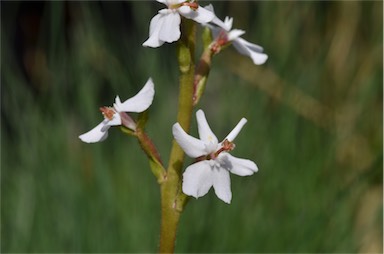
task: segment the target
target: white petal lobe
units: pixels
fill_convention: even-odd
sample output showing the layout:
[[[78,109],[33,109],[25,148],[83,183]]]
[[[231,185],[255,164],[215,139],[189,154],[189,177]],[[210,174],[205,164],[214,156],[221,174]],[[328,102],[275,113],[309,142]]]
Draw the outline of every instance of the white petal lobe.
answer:
[[[183,6],[179,8],[178,9],[179,13],[185,17],[189,19],[191,19],[197,22],[202,24],[207,23],[212,21],[215,17],[214,13],[200,6],[196,9],[198,10],[193,10],[189,7],[187,6]]]
[[[269,57],[265,54],[261,52],[263,52],[263,48],[255,44],[249,42],[241,38],[236,38],[238,39],[233,40],[233,45],[239,53],[250,57],[254,63],[254,64],[259,65],[264,64],[268,58]]]
[[[213,5],[212,4],[208,4],[210,5],[204,6],[205,9],[213,13],[214,14],[215,14]]]
[[[173,135],[176,141],[188,156],[192,158],[196,158],[205,155],[205,147],[204,142],[189,135],[183,130],[179,123],[175,123],[177,124],[174,124],[172,129],[173,133]]]
[[[104,120],[104,121],[99,124],[94,128],[86,133],[83,134],[78,137],[84,142],[87,143],[93,143],[102,141],[106,139],[108,135],[108,130],[110,126],[106,125],[107,121]]]
[[[216,29],[220,29],[218,27],[225,29],[228,31],[227,28],[226,24],[221,20],[217,17],[214,11],[214,6],[213,8],[212,4],[210,4],[206,6],[203,8],[213,13],[214,15],[214,17],[210,22],[218,26],[217,28],[216,26]],[[212,30],[214,26],[212,26],[208,24],[204,24],[204,25],[208,25]]]
[[[119,113],[115,113],[113,116],[112,120],[108,120],[105,125],[106,126],[116,126],[121,125],[122,121],[121,123],[121,118]],[[106,127],[105,127],[101,129],[103,130],[101,131],[105,131]]]
[[[196,112],[196,116],[198,125],[198,130],[200,139],[206,143],[212,143],[216,146],[218,142],[218,140],[214,133],[212,131],[207,121],[204,113],[201,109]]]
[[[233,141],[237,136],[245,124],[246,124],[247,120],[244,118],[243,117],[240,121],[235,127],[228,135],[224,140],[226,139],[231,142],[233,142]]]
[[[213,172],[208,162],[206,161],[202,161],[191,165],[184,171],[183,178],[182,189],[185,194],[197,198],[201,197],[208,193],[209,190],[212,186],[214,179]]]
[[[230,30],[232,31],[228,32],[228,40],[231,41],[235,40],[236,39],[245,33],[245,31],[244,30],[234,29],[235,30]]]
[[[252,161],[251,160],[238,158],[233,156],[228,153],[222,153],[219,157],[221,167],[229,171],[234,174],[241,176],[248,176],[253,174],[258,171],[258,168],[256,164]]]
[[[214,169],[213,172],[213,186],[216,194],[218,198],[219,198],[226,203],[230,204],[232,196],[231,190],[231,186],[229,172],[226,170],[221,168],[219,169]]]
[[[163,15],[159,13],[153,17],[150,22],[149,34],[150,36],[154,34],[155,32],[155,31],[159,30],[159,26],[160,28],[163,21],[162,16],[163,18]]]
[[[193,20],[201,24],[210,22],[216,17],[214,13],[209,11],[204,8],[200,6],[199,6],[197,10],[195,12],[197,13],[196,17],[193,18]]]
[[[161,29],[164,22],[164,15],[159,13],[153,17],[150,23],[149,36],[149,37],[143,44],[143,46],[149,47],[153,47],[153,48],[161,46],[161,45],[165,43],[159,39],[159,34]]]
[[[144,87],[133,97],[129,99],[122,103],[118,103],[118,101],[115,102],[115,103],[121,112],[142,112],[146,110],[152,103],[155,92],[153,82],[151,78],[149,78]]]
[[[120,108],[121,103],[122,104],[121,100],[119,96],[116,96],[115,99],[114,107],[117,112],[123,112]]]
[[[180,29],[180,24],[181,20],[180,15],[176,12],[169,12],[168,14],[164,15],[164,21],[161,27],[159,34],[159,39],[166,42],[170,43],[178,40],[179,39],[181,34]]]
[[[258,53],[263,53],[263,48],[260,46],[253,43],[247,41],[242,38],[238,38],[237,41],[239,43],[243,45],[250,50],[255,52]]]

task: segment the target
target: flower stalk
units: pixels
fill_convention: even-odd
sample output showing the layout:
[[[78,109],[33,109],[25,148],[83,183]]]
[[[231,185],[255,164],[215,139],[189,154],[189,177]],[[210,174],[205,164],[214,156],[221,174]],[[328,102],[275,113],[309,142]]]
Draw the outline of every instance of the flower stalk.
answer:
[[[121,126],[121,130],[125,133],[132,136],[136,137],[142,149],[148,157],[152,173],[154,174],[159,184],[163,182],[166,176],[166,171],[159,153],[155,145],[148,135],[144,129],[148,116],[148,112],[147,110],[141,113],[140,112],[137,123],[133,122],[135,126],[135,130],[130,129],[124,125]],[[124,118],[128,116],[127,114],[121,114],[122,122],[124,122]]]
[[[204,92],[206,84],[211,67],[212,57],[214,53],[211,49],[210,47],[206,47],[200,59],[197,67],[195,76],[194,81],[193,105],[196,106]]]
[[[164,181],[166,176],[166,172],[163,166],[163,164],[159,154],[155,146],[152,141],[143,129],[139,128],[138,127],[135,133],[138,139],[140,145],[144,151],[147,155],[149,159],[152,172],[155,176],[160,184]]]
[[[184,152],[174,139],[172,146],[166,177],[164,181],[161,185],[161,206],[162,216],[161,223],[160,244],[159,253],[174,253],[177,228],[181,213],[188,197],[182,191],[182,179],[181,174],[184,158]],[[191,20],[183,18],[181,25],[182,34],[177,49],[177,56],[179,65],[180,77],[179,99],[177,120],[185,130],[189,130],[193,107],[193,88],[195,64],[194,61],[195,37],[195,23]]]

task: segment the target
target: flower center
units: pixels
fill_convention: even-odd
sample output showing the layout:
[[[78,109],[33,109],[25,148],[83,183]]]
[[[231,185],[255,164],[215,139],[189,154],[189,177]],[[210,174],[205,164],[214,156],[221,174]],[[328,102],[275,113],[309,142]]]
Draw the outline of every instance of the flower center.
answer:
[[[216,159],[219,155],[219,154],[223,152],[227,152],[231,151],[235,148],[235,144],[232,142],[231,142],[226,139],[225,139],[222,144],[222,147],[218,150],[207,155],[196,158],[196,161],[208,160],[212,160]]]
[[[228,43],[228,33],[223,29],[222,29],[219,34],[215,40],[211,45],[210,47],[212,52],[215,54],[219,53],[222,47]]]
[[[196,11],[198,8],[198,3],[197,3],[193,1],[194,2],[185,2],[177,4],[173,4],[169,5],[168,9],[177,9],[183,6],[189,6],[192,10]]]
[[[229,141],[226,138],[223,142],[222,146],[219,150],[214,153],[213,153],[209,156],[213,159],[217,158],[220,153],[223,152],[227,152],[231,151],[235,148],[235,144],[234,143]]]
[[[105,118],[111,121],[116,113],[115,109],[112,107],[106,107],[104,106],[99,108]]]

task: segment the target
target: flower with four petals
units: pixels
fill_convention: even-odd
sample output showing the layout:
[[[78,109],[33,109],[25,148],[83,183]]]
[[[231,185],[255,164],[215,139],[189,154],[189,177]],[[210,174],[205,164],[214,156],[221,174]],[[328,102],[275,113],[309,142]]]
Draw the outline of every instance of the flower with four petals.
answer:
[[[139,113],[145,111],[152,103],[155,91],[154,90],[154,84],[151,78],[149,78],[144,87],[133,97],[127,100],[122,103],[118,95],[117,97],[116,95],[115,102],[112,107],[101,107],[100,110],[104,116],[104,120],[94,128],[88,132],[81,135],[78,137],[84,142],[89,143],[93,143],[102,141],[106,139],[108,135],[108,129],[112,126],[124,125],[126,127],[132,130],[136,130],[136,123],[124,112],[134,112]]]
[[[208,23],[214,19],[214,14],[208,10],[200,6],[194,1],[180,0],[156,0],[159,2],[165,4],[168,8],[160,10],[157,15],[154,16],[150,22],[149,37],[143,44],[143,46],[152,47],[158,47],[162,45],[166,42],[170,43],[178,40],[181,34],[180,29],[181,18],[180,15],[184,16],[186,18],[191,19],[199,23]]]
[[[185,194],[197,198],[206,195],[212,186],[218,198],[229,204],[232,197],[229,172],[241,176],[248,176],[258,171],[258,168],[254,162],[250,160],[237,158],[228,153],[236,146],[232,143],[240,131],[247,121],[244,117],[220,144],[217,138],[210,128],[202,110],[197,110],[196,115],[200,140],[189,135],[182,129],[179,123],[173,125],[173,132],[174,138],[188,156],[196,159],[196,162],[187,167],[183,175],[183,180],[182,189]]]
[[[211,49],[215,52],[220,51],[221,47],[225,46],[230,43],[234,46],[239,53],[250,57],[255,65],[259,65],[264,64],[268,57],[264,52],[263,54],[263,48],[258,45],[249,42],[239,37],[245,33],[245,31],[237,29],[232,29],[233,18],[226,17],[224,22],[215,16],[215,17],[211,22],[217,26],[206,24],[211,30],[215,40],[211,45]],[[209,5],[204,8],[213,13],[214,13],[213,5]]]

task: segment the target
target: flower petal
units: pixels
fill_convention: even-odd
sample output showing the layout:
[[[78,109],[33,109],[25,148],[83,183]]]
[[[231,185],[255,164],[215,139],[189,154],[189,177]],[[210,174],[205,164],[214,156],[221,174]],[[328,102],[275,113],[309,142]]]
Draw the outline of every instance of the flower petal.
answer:
[[[84,142],[89,143],[93,143],[102,141],[106,139],[108,135],[108,130],[110,126],[105,124],[109,121],[105,120],[99,124],[94,128],[86,133],[83,134],[78,137]]]
[[[157,30],[160,30],[157,28],[161,27],[162,22],[164,21],[163,17],[164,15],[160,13],[161,9],[158,14],[153,17],[150,22],[149,33],[150,36],[154,34]],[[163,9],[166,10],[168,9]]]
[[[178,40],[179,39],[181,34],[180,29],[180,25],[181,19],[179,13],[175,12],[168,12],[168,13],[164,15],[164,21],[161,27],[159,34],[159,39],[166,42],[170,43]]]
[[[231,142],[233,142],[233,141],[237,136],[245,124],[246,124],[247,120],[248,119],[242,118],[240,121],[235,127],[227,136],[224,140],[226,139]]]
[[[149,36],[149,38],[141,45],[148,47],[158,47],[165,43],[161,40],[159,38],[159,34],[161,29],[164,22],[164,15],[159,13],[153,17],[150,23]]]
[[[268,58],[269,57],[265,54],[261,52],[263,52],[263,48],[255,44],[249,42],[241,38],[236,38],[238,39],[233,40],[233,45],[239,53],[250,57],[254,63],[254,64],[259,65],[265,63]]]
[[[178,12],[185,17],[189,19],[191,19],[197,22],[202,24],[207,23],[212,21],[215,17],[214,13],[200,6],[195,10],[193,10],[189,7],[187,6],[183,6],[179,8],[178,7]]]
[[[210,29],[212,33],[212,37],[215,39],[217,39],[222,32],[226,33],[226,31],[222,28],[215,26],[214,26],[210,24],[206,24],[207,28],[208,26],[209,28]]]
[[[209,190],[212,186],[214,180],[213,177],[213,171],[210,165],[207,161],[201,161],[188,166],[183,175],[182,191],[187,195],[197,198],[201,197],[208,193]]]
[[[240,38],[236,41],[239,43],[245,46],[251,50],[259,53],[263,53],[263,48],[260,46],[247,41],[245,39],[241,38]]]
[[[156,0],[160,2],[166,2],[164,3],[168,6],[172,5],[176,5],[187,1],[188,0]]]
[[[233,18],[231,17],[226,16],[224,22],[224,26],[221,28],[227,29],[225,30],[230,31],[232,28],[233,22]]]
[[[229,172],[222,168],[217,169],[219,170],[215,169],[213,171],[213,187],[218,198],[225,202],[226,203],[230,204],[232,196],[231,190],[231,186]]]
[[[192,158],[196,158],[206,154],[204,142],[187,134],[182,128],[179,123],[175,123],[177,124],[174,124],[172,129],[174,138],[188,156]]]
[[[213,5],[211,4],[204,6],[205,9],[215,14]]]
[[[121,107],[122,103],[120,97],[117,95],[115,98],[115,103],[112,105],[114,105],[114,109],[118,112],[123,112],[122,108]]]
[[[213,13],[214,15],[214,17],[210,22],[222,28],[225,28],[226,27],[224,22],[219,19],[216,15],[214,11],[214,8],[212,4],[210,4],[206,6],[203,8]],[[211,29],[212,29],[215,27],[209,24],[204,24],[203,22],[203,25],[205,25],[209,27]]]
[[[110,120],[107,120],[106,125],[107,126],[117,126],[122,124],[120,123],[122,123],[120,114],[116,112],[113,116],[114,117]],[[104,131],[104,129],[101,130]]]
[[[204,141],[206,143],[215,143],[215,149],[218,143],[218,139],[217,138],[210,128],[210,126],[209,126],[204,113],[202,110],[198,110],[196,113],[197,122],[198,126],[198,129],[200,140]]]
[[[133,97],[129,99],[122,103],[120,101],[119,97],[116,97],[115,104],[115,108],[121,112],[142,112],[146,110],[152,103],[155,92],[154,88],[154,84],[151,78],[149,78],[144,87]]]
[[[228,40],[231,41],[232,41],[238,38],[246,32],[244,30],[234,29],[229,32],[228,33]]]
[[[241,176],[246,176],[251,175],[259,170],[258,169],[257,165],[252,161],[247,159],[243,159],[235,157],[225,152],[220,154],[218,159],[220,162],[221,167],[229,171],[234,174]]]

